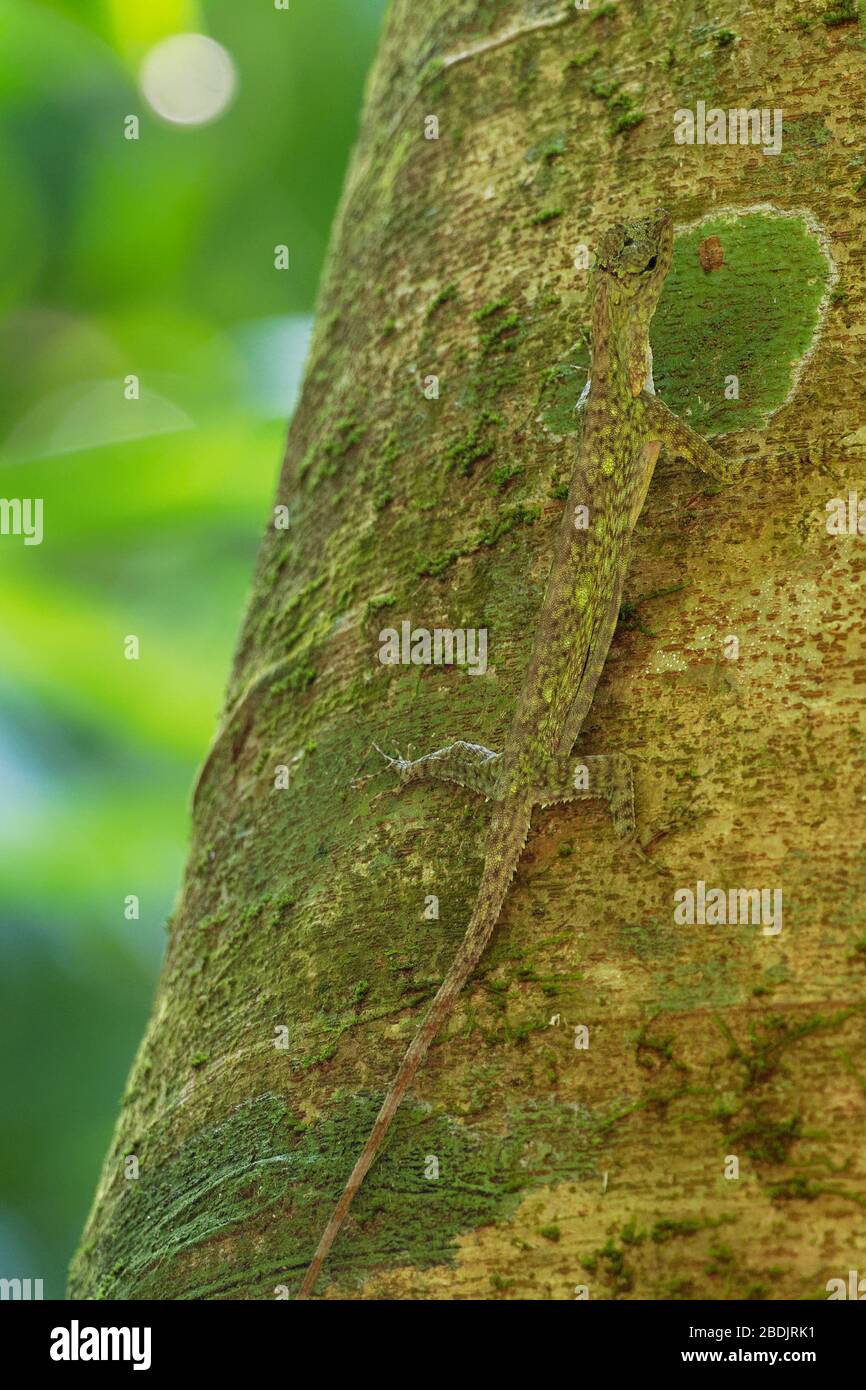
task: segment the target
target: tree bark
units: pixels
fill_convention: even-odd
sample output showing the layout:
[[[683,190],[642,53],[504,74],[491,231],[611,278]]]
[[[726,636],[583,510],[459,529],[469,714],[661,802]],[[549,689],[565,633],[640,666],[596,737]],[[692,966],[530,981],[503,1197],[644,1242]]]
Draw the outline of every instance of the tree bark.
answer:
[[[637,529],[625,608],[579,752],[627,751],[636,763],[639,832],[652,865],[622,850],[597,802],[539,810],[492,948],[417,1080],[335,1246],[318,1291],[334,1297],[459,1298],[810,1298],[863,1261],[864,966],[862,535],[829,533],[827,502],[864,491],[864,31],[846,3],[804,17],[800,0],[727,1],[724,28],[699,0],[626,0],[581,12],[562,0],[393,0],[386,23],[323,282],[311,355],[276,497],[291,521],[267,527],[219,732],[196,789],[191,852],[159,987],[70,1282],[73,1297],[273,1299],[294,1292],[398,1063],[464,933],[480,868],[488,811],[472,793],[435,784],[398,791],[373,745],[414,757],[461,738],[501,748],[528,655],[574,453],[575,405],[588,371],[589,254],[609,222],[667,207],[678,230],[676,258],[653,329],[656,388],[666,403],[744,464],[741,482],[722,490],[664,454]],[[380,632],[413,628],[487,629],[489,669],[381,663]],[[675,892],[709,888],[782,890],[782,929],[675,921]],[[679,110],[780,110],[782,147],[675,142]]]

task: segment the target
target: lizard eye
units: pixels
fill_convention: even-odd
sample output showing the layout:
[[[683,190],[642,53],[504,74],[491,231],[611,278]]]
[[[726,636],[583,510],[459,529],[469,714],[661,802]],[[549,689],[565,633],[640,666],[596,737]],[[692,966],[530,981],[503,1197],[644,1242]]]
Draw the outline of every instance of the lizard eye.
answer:
[[[657,264],[657,256],[654,254],[646,266],[645,269],[649,271],[655,269]]]

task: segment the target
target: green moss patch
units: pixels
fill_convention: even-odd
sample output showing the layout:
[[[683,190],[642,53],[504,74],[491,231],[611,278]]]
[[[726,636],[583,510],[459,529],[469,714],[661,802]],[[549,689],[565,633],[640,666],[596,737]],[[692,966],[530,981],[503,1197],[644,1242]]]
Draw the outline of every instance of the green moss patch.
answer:
[[[72,1273],[76,1296],[92,1298],[268,1298],[280,1284],[294,1292],[377,1114],[382,1097],[358,1096],[336,1103],[316,1125],[304,1128],[281,1097],[266,1093],[240,1105],[225,1121],[198,1132],[175,1155],[152,1162],[143,1148],[140,1179],[126,1183],[119,1172],[115,1214],[109,1228],[111,1249],[100,1251],[99,1267],[112,1272],[96,1286]],[[518,1206],[527,1189],[592,1176],[599,1148],[621,1112],[612,1106],[596,1113],[548,1103],[510,1109],[505,1134],[488,1133],[412,1102],[401,1107],[385,1148],[359,1194],[327,1266],[324,1282],[361,1283],[373,1267],[405,1263],[421,1268],[454,1260],[457,1234],[503,1219]],[[226,1242],[226,1260],[201,1259],[201,1246],[212,1241]]]
[[[702,433],[717,434],[762,425],[786,400],[793,387],[797,370],[814,344],[820,324],[822,303],[827,298],[834,275],[831,261],[804,217],[761,210],[744,210],[711,217],[677,236],[673,261],[651,329],[656,390],[668,406]],[[725,261],[717,271],[702,268],[698,246],[711,235],[720,238]],[[726,377],[738,377],[740,399],[725,399]]]

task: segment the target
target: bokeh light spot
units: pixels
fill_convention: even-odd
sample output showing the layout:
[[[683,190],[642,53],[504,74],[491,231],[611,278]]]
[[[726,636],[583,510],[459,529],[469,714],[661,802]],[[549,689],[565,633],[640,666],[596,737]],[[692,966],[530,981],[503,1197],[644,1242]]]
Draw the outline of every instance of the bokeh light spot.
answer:
[[[216,41],[204,35],[191,33],[172,36],[155,45],[143,59],[140,72],[140,85],[145,98],[156,113],[173,124],[200,125],[215,120],[226,110],[234,95],[236,84],[235,66],[229,53]]]

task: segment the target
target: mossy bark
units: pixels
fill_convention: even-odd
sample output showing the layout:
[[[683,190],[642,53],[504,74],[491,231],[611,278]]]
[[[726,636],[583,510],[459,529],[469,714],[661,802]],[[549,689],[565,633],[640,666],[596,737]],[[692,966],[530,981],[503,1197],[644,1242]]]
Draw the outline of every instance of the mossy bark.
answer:
[[[199,781],[189,862],[156,999],[70,1282],[73,1296],[119,1298],[273,1298],[294,1291],[386,1087],[464,931],[480,866],[487,811],[470,793],[431,784],[398,794],[371,743],[417,756],[460,737],[500,748],[529,651],[573,455],[574,407],[588,369],[588,272],[576,266],[610,220],[666,206],[680,229],[706,218],[724,261],[686,230],[653,334],[659,392],[745,464],[741,483],[722,491],[663,455],[636,536],[627,603],[580,749],[629,752],[636,764],[640,834],[656,867],[624,852],[595,802],[539,811],[492,949],[421,1074],[335,1248],[320,1289],[332,1296],[573,1298],[578,1285],[595,1297],[821,1297],[827,1280],[863,1264],[865,1099],[862,602],[866,537],[827,534],[825,504],[864,480],[864,29],[789,0],[727,0],[723,28],[698,0],[626,0],[580,12],[558,0],[396,0],[390,10],[324,279],[312,352],[276,500],[290,509],[289,529],[267,528],[219,735]],[[421,628],[487,628],[490,670],[380,664],[378,631],[406,620]],[[783,890],[784,927],[675,925],[674,889],[706,885]],[[783,149],[675,144],[674,111],[709,106],[782,109]]]

